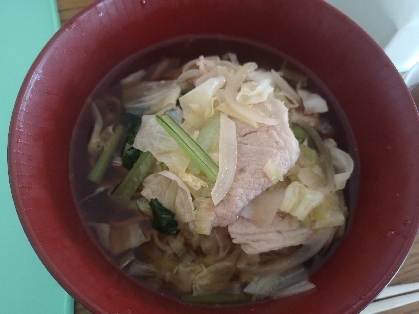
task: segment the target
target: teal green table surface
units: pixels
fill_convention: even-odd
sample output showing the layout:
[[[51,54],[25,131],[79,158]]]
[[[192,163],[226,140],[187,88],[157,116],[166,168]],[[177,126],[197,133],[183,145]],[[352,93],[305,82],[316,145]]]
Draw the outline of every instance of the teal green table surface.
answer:
[[[30,244],[20,224],[11,195],[8,176],[7,159],[7,150],[8,132],[12,110],[21,84],[32,63],[45,44],[59,28],[59,19],[55,0],[3,0],[0,12],[0,129],[0,198],[1,202],[0,233],[0,313],[35,314],[39,313],[48,314],[73,313],[73,301],[53,278],[38,258]]]

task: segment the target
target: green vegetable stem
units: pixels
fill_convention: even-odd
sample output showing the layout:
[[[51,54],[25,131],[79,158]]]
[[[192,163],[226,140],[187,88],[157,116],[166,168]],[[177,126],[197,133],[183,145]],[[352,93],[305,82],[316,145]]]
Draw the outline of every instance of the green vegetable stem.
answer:
[[[98,160],[88,176],[88,179],[98,184],[102,179],[110,163],[118,145],[124,133],[124,129],[122,125],[120,125],[115,128],[114,133],[109,142],[107,149],[104,149]]]
[[[149,152],[143,152],[139,158],[134,164],[132,168],[124,179],[121,183],[113,193],[112,196],[126,196],[131,198],[140,186],[145,176],[148,172],[156,160],[153,155]]]
[[[179,145],[208,178],[211,182],[215,183],[217,177],[218,171],[218,167],[215,163],[201,147],[168,115],[162,117],[156,114],[156,120],[166,131]]]

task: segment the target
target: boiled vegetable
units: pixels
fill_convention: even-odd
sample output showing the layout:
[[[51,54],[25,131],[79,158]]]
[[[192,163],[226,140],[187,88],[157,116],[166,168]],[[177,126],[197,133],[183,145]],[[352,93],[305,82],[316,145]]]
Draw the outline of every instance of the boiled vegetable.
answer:
[[[100,156],[94,167],[88,175],[88,179],[98,184],[102,179],[110,163],[118,145],[124,133],[124,129],[122,125],[120,125],[115,128],[114,134],[110,140],[109,143]]]
[[[177,235],[180,231],[178,228],[178,223],[175,218],[175,213],[166,208],[156,199],[152,199],[149,203],[153,214],[152,225],[156,230],[165,234],[172,235]]]
[[[179,145],[195,163],[204,173],[212,183],[216,181],[216,177],[218,173],[218,166],[214,162],[196,142],[168,115],[162,117],[156,114],[156,120]]]
[[[141,184],[145,176],[155,162],[156,160],[151,153],[147,152],[143,152],[140,157],[135,163],[130,171],[121,183],[113,193],[112,196],[124,196],[130,198],[137,190]]]
[[[219,164],[220,171],[219,171],[215,185],[211,193],[214,205],[217,205],[225,196],[230,188],[235,176],[237,160],[237,148],[236,127],[235,123],[224,114],[221,114],[220,123]]]

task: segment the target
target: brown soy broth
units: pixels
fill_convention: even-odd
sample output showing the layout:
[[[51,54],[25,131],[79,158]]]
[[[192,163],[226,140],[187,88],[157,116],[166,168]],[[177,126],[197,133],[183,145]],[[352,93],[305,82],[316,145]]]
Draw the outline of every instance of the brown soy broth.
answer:
[[[70,176],[73,195],[81,218],[92,238],[98,245],[109,260],[117,266],[119,256],[113,256],[101,247],[95,233],[89,225],[89,221],[106,222],[113,216],[115,204],[110,204],[104,192],[92,198],[85,199],[97,189],[95,184],[86,179],[89,171],[87,146],[94,122],[89,105],[91,100],[100,98],[103,94],[108,93],[120,97],[121,91],[118,85],[121,79],[141,69],[147,69],[151,73],[163,59],[176,59],[179,66],[202,55],[206,56],[215,55],[221,56],[229,52],[235,53],[240,63],[251,62],[256,62],[260,68],[279,70],[285,60],[288,65],[309,77],[306,89],[319,94],[326,99],[329,107],[329,112],[324,115],[326,119],[330,121],[335,131],[333,138],[337,141],[339,147],[351,155],[355,163],[355,170],[345,189],[346,204],[350,213],[347,223],[347,228],[349,228],[355,207],[358,182],[358,161],[355,141],[348,122],[337,101],[320,80],[305,67],[294,60],[270,48],[254,43],[222,37],[186,37],[167,42],[136,53],[119,64],[106,76],[92,93],[81,112],[73,132],[70,157]],[[311,273],[317,270],[324,261],[331,255],[338,245],[336,242],[330,249],[326,257],[319,260],[312,261],[309,271]],[[178,298],[175,292],[153,286],[151,288],[172,297]],[[143,280],[137,277],[133,279],[141,284],[151,287]],[[122,211],[122,216],[130,217],[130,212]]]

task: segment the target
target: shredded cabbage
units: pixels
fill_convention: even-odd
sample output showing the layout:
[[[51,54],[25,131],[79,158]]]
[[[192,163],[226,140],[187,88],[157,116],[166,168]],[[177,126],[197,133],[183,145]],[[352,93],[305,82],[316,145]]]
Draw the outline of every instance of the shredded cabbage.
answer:
[[[225,89],[225,96],[226,100],[233,110],[239,112],[246,117],[256,122],[263,123],[269,125],[274,125],[279,122],[275,119],[268,117],[264,114],[258,110],[248,105],[243,104],[239,104],[236,99],[237,97],[239,88],[246,78],[252,71],[256,70],[257,66],[255,63],[246,63],[236,71],[236,72],[230,79],[227,83]]]
[[[221,76],[215,78],[211,78],[206,81],[186,94],[179,98],[180,105],[183,111],[184,125],[187,130],[200,130],[204,126],[206,122],[214,113],[213,105],[214,101],[214,95],[225,83],[225,78]]]
[[[215,293],[222,289],[223,287],[230,279],[234,274],[235,268],[235,264],[231,262],[221,262],[210,266],[196,276],[193,282],[193,295],[210,294]]]
[[[151,152],[158,161],[163,162],[167,165],[170,160],[172,152],[177,150],[179,147],[175,140],[158,124],[156,120],[154,115],[142,115],[142,121],[141,126],[134,140],[133,147],[142,151],[147,151]]]
[[[313,230],[314,229],[329,227],[333,227],[343,225],[345,222],[345,218],[343,214],[339,209],[339,196],[335,193],[331,193],[326,195],[323,202],[314,208],[310,213],[310,218],[315,221],[312,226]]]
[[[298,89],[298,94],[301,98],[303,103],[304,109],[304,114],[324,113],[328,111],[328,107],[326,101],[319,95],[314,93],[308,92],[310,91],[300,89],[299,91]]]
[[[247,105],[255,104],[261,102],[265,101],[270,93],[272,93],[274,89],[271,85],[271,80],[267,79],[262,80],[264,81],[258,82],[254,81],[246,82],[242,84],[239,92],[236,98],[237,102]]]
[[[214,206],[212,200],[209,198],[203,198],[195,211],[195,232],[199,234],[209,235],[211,234],[212,226],[212,221],[214,220],[215,216],[214,210],[213,208]]]
[[[194,211],[191,194],[188,188],[182,180],[177,176],[173,173],[169,171],[163,171],[158,173],[172,180],[176,181],[179,188],[176,194],[175,203],[175,211],[177,216],[184,222],[194,221]]]
[[[205,181],[196,176],[193,175],[185,172],[182,172],[178,173],[179,178],[184,182],[190,187],[195,190],[199,190],[199,189],[208,187],[208,183]]]
[[[270,159],[266,162],[266,163],[263,169],[266,174],[273,184],[275,184],[279,181],[282,181],[283,179],[283,175],[280,170],[274,162]]]
[[[302,184],[296,181],[294,181],[286,188],[284,198],[279,208],[281,210],[294,216],[301,221],[308,217],[312,209],[318,205],[322,202],[324,198],[324,194],[322,193],[308,188]]]
[[[314,165],[313,167],[309,167],[305,168],[301,167],[298,168],[297,176],[300,182],[302,183],[309,188],[315,190],[319,190],[319,191],[325,186],[326,182],[326,180],[322,170],[318,165]]]
[[[134,222],[129,224],[121,226],[110,226],[109,239],[109,249],[112,254],[116,255],[121,253],[128,249],[135,248],[150,240],[146,238],[137,222]]]
[[[170,171],[161,171],[155,177],[150,180],[143,181],[144,187],[141,193],[144,197],[150,200],[154,198],[158,199],[164,207],[171,210],[176,213],[177,218],[186,223],[194,220],[194,209],[191,194],[188,188],[180,178]]]
[[[165,81],[163,82],[144,82],[137,86],[127,89],[123,89],[123,102],[127,112],[140,116],[144,114],[161,114],[175,107],[176,102],[179,97],[181,89],[179,85],[177,85],[176,81]]]

